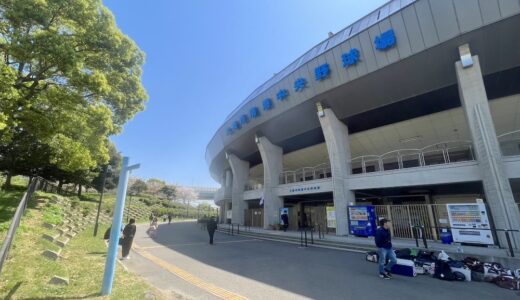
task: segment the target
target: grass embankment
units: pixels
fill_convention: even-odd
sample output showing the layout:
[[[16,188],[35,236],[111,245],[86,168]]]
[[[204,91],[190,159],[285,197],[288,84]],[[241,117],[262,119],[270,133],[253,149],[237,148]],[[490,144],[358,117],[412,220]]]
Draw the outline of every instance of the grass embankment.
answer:
[[[11,222],[13,216],[27,187],[27,181],[22,178],[14,177],[12,180],[12,187],[7,190],[3,189],[0,189],[0,241],[3,241]],[[3,183],[4,179],[0,177],[0,187]],[[34,205],[34,203],[30,203],[30,205]]]
[[[59,246],[41,238],[43,233],[55,233],[50,229],[42,227],[44,220],[60,224],[62,220],[61,207],[47,205],[42,209],[29,208],[21,223],[11,250],[9,259],[0,278],[0,298],[13,299],[74,299],[78,298],[109,299],[99,295],[101,287],[107,249],[101,237],[109,225],[102,225],[98,232],[98,237],[94,239],[92,226],[85,230],[72,239],[66,247],[61,251],[62,258],[56,262],[42,256],[42,252],[47,249],[55,251],[59,250]],[[143,299],[145,294],[151,290],[158,300],[162,296],[136,275],[125,272],[118,264],[111,299]],[[51,285],[47,282],[55,275],[70,279],[70,285]]]

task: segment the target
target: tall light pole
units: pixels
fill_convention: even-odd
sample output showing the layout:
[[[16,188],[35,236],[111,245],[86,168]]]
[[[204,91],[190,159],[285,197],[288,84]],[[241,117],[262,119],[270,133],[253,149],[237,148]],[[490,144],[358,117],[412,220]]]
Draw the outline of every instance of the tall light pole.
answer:
[[[100,197],[98,205],[96,219],[93,236],[96,237],[98,229],[100,212],[101,208],[102,201],[104,193],[105,186],[107,174],[110,167],[109,165],[105,165],[104,170],[101,190]]]
[[[102,295],[110,295],[112,290],[116,264],[118,245],[122,224],[123,214],[128,182],[128,176],[130,171],[139,168],[139,164],[129,166],[129,157],[123,157],[122,165],[118,184],[118,188],[116,198],[116,202],[110,235],[109,245],[103,280]]]

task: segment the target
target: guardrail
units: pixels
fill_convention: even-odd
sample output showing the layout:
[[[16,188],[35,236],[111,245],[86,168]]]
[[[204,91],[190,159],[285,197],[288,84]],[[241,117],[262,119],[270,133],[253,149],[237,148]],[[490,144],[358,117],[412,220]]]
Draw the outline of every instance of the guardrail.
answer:
[[[451,234],[452,229],[465,230],[483,230],[492,232],[493,236],[497,237],[497,232],[504,232],[506,239],[507,244],[507,248],[511,257],[515,257],[513,246],[511,241],[510,232],[520,232],[520,230],[513,229],[509,229],[477,228],[451,227],[450,226],[440,227],[430,226],[426,227],[421,225],[415,225],[411,227],[414,238],[416,242],[416,246],[419,247],[419,238],[422,238],[424,248],[428,249],[428,245],[426,235],[426,230],[431,228],[439,230],[450,230]]]
[[[516,156],[520,155],[520,130],[516,130],[516,131],[507,132],[497,136],[500,146],[501,152],[503,156]]]
[[[9,252],[16,233],[16,231],[19,226],[22,217],[27,207],[28,202],[30,201],[34,192],[38,186],[43,180],[40,178],[32,178],[29,183],[28,187],[26,191],[23,195],[21,200],[16,210],[12,220],[6,236],[2,245],[0,249],[0,275],[4,265],[8,257]]]
[[[331,168],[329,163],[322,163],[313,167],[303,167],[297,170],[293,170],[285,171],[279,174],[279,184],[286,184],[298,182],[302,182],[316,180],[320,179],[329,178],[332,176],[331,172]]]
[[[361,156],[351,159],[352,174],[359,174],[384,171],[408,168],[429,166],[443,164],[466,161],[471,161],[475,160],[471,141],[448,141],[431,145],[418,149],[405,149],[395,150],[379,155],[369,155]]]

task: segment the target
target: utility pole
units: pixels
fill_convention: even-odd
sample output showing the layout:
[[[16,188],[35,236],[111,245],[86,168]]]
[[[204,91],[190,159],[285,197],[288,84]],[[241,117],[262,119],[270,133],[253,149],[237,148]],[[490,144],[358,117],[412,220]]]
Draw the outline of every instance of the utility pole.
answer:
[[[123,217],[123,213],[127,189],[129,172],[140,167],[140,164],[129,166],[129,157],[123,157],[122,166],[119,178],[118,187],[116,198],[116,202],[110,235],[109,245],[104,273],[102,290],[101,294],[104,296],[111,294],[115,272],[116,263],[118,246],[121,230]]]

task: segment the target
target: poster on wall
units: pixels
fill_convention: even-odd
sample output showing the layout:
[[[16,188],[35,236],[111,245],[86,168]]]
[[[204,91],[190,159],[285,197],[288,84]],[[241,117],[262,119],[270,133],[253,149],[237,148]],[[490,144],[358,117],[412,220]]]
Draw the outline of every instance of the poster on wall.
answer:
[[[375,211],[373,206],[348,206],[349,216],[349,228],[350,234],[357,236],[361,236],[366,237],[375,235],[376,225],[376,218]]]
[[[232,212],[233,211],[230,210],[226,211],[226,217],[227,219],[231,219],[232,217]]]
[[[472,203],[468,204],[447,204],[447,209],[454,242],[467,243],[493,245],[494,241],[491,231],[491,227],[489,221],[486,208],[484,203]]]
[[[333,206],[327,206],[326,209],[327,223],[327,227],[330,228],[336,228],[336,218],[335,207]]]

